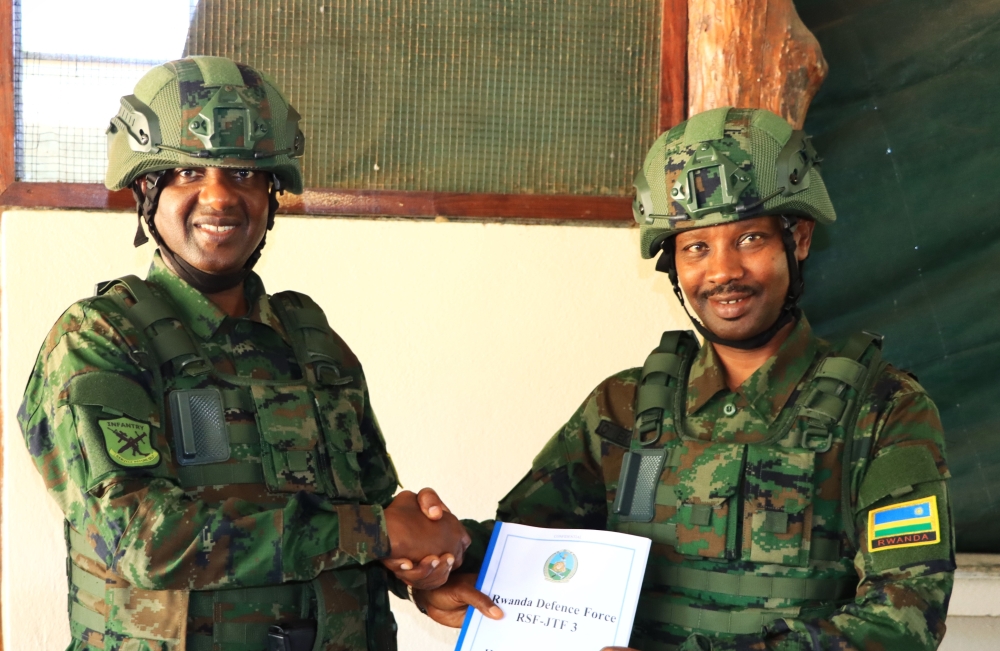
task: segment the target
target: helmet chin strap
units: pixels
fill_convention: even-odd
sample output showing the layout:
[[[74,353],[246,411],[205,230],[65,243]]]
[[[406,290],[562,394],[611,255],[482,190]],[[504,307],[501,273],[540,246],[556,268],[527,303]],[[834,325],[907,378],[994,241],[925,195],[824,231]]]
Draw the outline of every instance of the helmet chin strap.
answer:
[[[742,350],[751,350],[759,348],[770,342],[779,331],[789,323],[797,322],[801,315],[801,309],[797,306],[804,290],[804,280],[802,276],[802,262],[797,261],[795,257],[796,246],[793,235],[794,222],[786,217],[781,217],[782,221],[781,235],[785,250],[789,273],[789,289],[779,315],[773,324],[763,331],[747,339],[734,340],[721,337],[707,328],[691,314],[687,307],[678,281],[673,238],[669,238],[663,242],[660,256],[657,261],[656,270],[668,274],[675,294],[685,312],[697,330],[704,338],[713,343]]]
[[[146,174],[146,189],[143,193],[141,180],[137,179],[132,183],[132,191],[137,203],[138,223],[134,246],[140,246],[148,241],[142,227],[142,221],[145,217],[151,235],[159,247],[161,254],[170,264],[179,277],[204,294],[213,294],[231,289],[243,282],[259,259],[266,242],[266,234],[241,269],[233,272],[218,274],[207,273],[196,268],[172,251],[166,244],[156,228],[154,219],[166,172],[162,171]],[[280,179],[272,174],[272,181],[269,191],[269,208],[267,226],[267,232],[274,227],[274,219],[278,206],[277,194],[283,192]]]

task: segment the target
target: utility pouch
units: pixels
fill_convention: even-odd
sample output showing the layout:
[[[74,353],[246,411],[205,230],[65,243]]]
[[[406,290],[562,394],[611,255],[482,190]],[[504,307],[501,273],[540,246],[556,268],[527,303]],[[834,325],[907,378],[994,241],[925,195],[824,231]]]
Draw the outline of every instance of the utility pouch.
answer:
[[[711,558],[735,558],[738,554],[738,510],[734,501],[742,480],[745,445],[714,444],[706,441],[686,440],[680,449],[676,471],[671,474],[671,483],[676,482],[676,491],[679,503],[676,518],[676,550],[681,554]]]
[[[312,651],[316,637],[316,622],[307,621],[290,624],[273,625],[269,627],[267,639],[268,644],[267,651]]]
[[[813,514],[814,479],[816,453],[810,450],[791,450],[765,446],[749,446],[746,476],[746,501],[744,507],[744,549],[752,562],[797,566],[809,565]]]
[[[328,473],[323,471],[325,454],[318,445],[320,433],[316,418],[313,397],[308,385],[266,386],[256,385],[251,387],[262,444],[261,456],[266,485],[274,492],[328,492]]]
[[[667,453],[667,449],[643,450],[628,451],[623,457],[621,472],[618,483],[616,496],[612,509],[621,522],[651,522],[655,514],[655,501],[657,489]]]
[[[361,468],[359,457],[364,448],[364,442],[355,405],[363,407],[364,393],[357,389],[343,387],[335,390],[315,388],[313,390],[318,411],[318,419],[323,435],[325,455],[331,471],[333,495],[339,498],[364,501],[365,497],[361,479]]]
[[[222,396],[217,388],[193,390],[174,390],[169,395],[169,399],[177,462],[182,466],[190,466],[221,462],[230,459],[230,444],[226,427]]]

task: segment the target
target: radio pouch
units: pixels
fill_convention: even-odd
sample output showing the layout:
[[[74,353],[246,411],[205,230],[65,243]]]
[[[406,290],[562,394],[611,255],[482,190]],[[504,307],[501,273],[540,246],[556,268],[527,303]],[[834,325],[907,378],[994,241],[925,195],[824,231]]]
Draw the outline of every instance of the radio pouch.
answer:
[[[222,396],[219,390],[212,388],[191,390],[177,390],[170,393],[169,398],[177,461],[182,466],[190,466],[221,462],[230,459],[230,445],[226,427]]]
[[[651,450],[631,450],[623,456],[621,473],[619,479],[616,496],[612,508],[622,522],[651,522],[654,516],[656,493],[667,452],[665,448]]]

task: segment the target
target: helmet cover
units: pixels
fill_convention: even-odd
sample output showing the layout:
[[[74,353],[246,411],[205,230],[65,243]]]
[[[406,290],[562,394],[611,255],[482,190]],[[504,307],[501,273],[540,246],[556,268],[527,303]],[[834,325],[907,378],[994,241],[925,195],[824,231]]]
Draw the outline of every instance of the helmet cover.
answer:
[[[808,137],[801,131],[796,131],[780,116],[762,109],[738,109],[723,107],[695,115],[661,135],[653,144],[635,180],[636,195],[633,205],[633,215],[640,227],[640,245],[643,259],[655,256],[665,240],[681,231],[732,222],[764,215],[800,216],[827,224],[834,223],[836,216],[818,168],[820,161]]]
[[[146,73],[135,86],[134,94],[122,97],[119,110],[107,130],[108,146],[108,168],[104,185],[112,190],[124,189],[143,174],[184,167],[220,167],[269,171],[277,178],[282,190],[301,194],[303,185],[299,160],[304,150],[304,137],[298,126],[300,116],[270,80],[257,70],[221,57],[194,56],[157,66]]]

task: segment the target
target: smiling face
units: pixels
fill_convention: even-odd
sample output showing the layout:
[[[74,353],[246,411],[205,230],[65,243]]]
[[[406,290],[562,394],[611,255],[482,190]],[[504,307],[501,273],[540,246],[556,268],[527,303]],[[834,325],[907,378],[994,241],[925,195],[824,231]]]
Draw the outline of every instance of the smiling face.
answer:
[[[178,169],[168,172],[155,215],[154,224],[164,242],[175,254],[194,267],[206,273],[219,274],[237,271],[243,267],[266,233],[269,204],[269,175],[251,170],[206,167]]]
[[[789,286],[789,271],[778,217],[765,216],[726,224],[684,231],[675,236],[675,257],[679,283],[697,316],[708,329],[723,339],[741,341],[757,335],[771,326],[779,317]],[[808,255],[814,221],[800,220],[793,234],[796,244],[795,256],[801,263]]]

